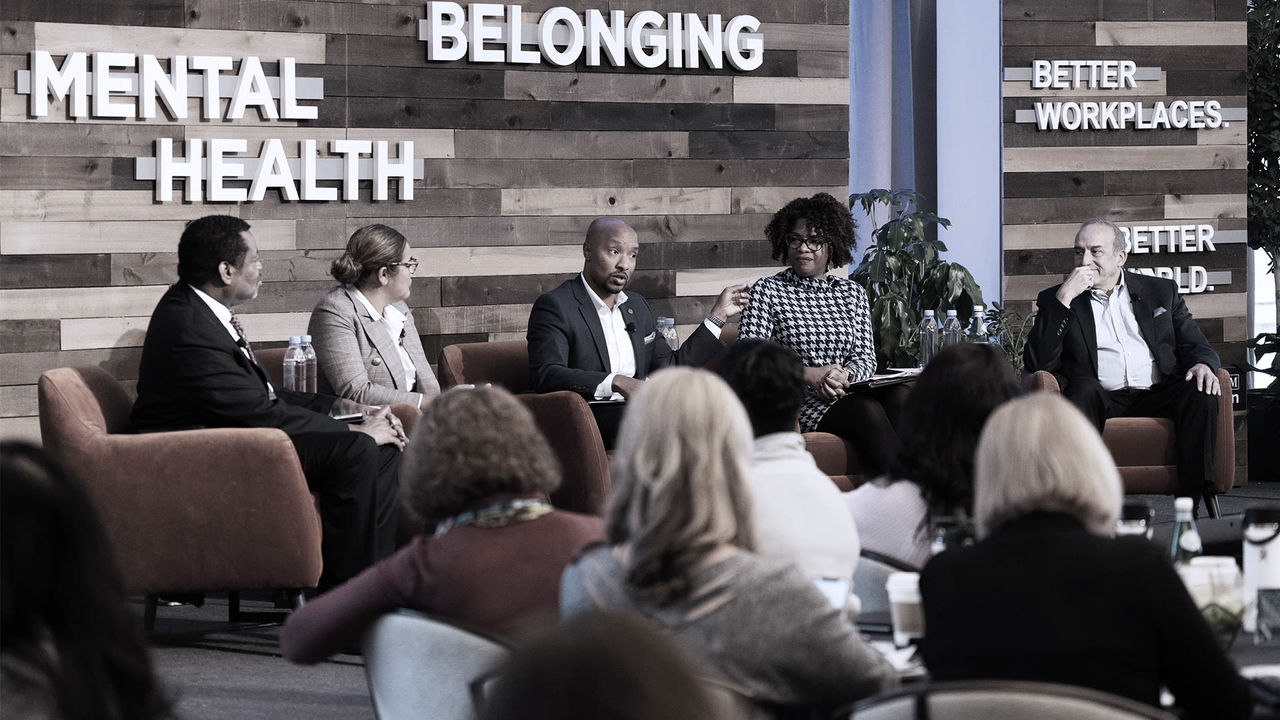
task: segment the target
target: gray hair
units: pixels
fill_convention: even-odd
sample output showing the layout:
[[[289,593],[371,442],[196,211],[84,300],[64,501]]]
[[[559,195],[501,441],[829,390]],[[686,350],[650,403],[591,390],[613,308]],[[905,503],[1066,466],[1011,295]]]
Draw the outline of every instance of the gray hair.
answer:
[[[1114,235],[1114,253],[1124,252],[1126,248],[1126,240],[1124,231],[1114,221],[1100,217],[1096,217],[1085,221],[1078,229],[1075,237],[1076,241],[1085,228],[1094,225],[1102,225],[1111,229]]]
[[[1106,535],[1113,532],[1123,498],[1118,471],[1098,432],[1073,405],[1056,393],[1040,392],[1006,402],[986,421],[975,456],[975,511],[978,536],[984,537],[1013,518],[1037,511],[1059,512],[1073,516],[1095,534]]]
[[[532,413],[508,391],[498,387],[475,388],[453,388],[435,398],[425,409],[409,439],[401,466],[402,494],[409,509],[425,521],[432,522],[454,516],[486,498],[501,493],[524,494],[553,492],[561,482],[560,467],[547,441],[536,425]]]
[[[705,554],[726,543],[754,550],[750,494],[745,480],[753,433],[745,411],[728,384],[710,372],[688,368],[671,368],[654,375],[631,402],[621,427],[614,472],[614,486],[606,513],[606,532],[610,543],[629,545],[627,580],[632,592],[660,605],[683,596],[688,590],[692,570]]]

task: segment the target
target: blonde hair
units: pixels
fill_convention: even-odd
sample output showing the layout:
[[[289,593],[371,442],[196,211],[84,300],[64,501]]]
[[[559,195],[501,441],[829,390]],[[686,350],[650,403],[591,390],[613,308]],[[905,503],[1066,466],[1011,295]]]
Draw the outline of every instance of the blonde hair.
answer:
[[[986,421],[975,456],[975,512],[978,537],[984,537],[1011,519],[1036,511],[1060,512],[1073,516],[1095,534],[1106,535],[1113,531],[1123,498],[1118,471],[1098,432],[1074,406],[1057,394],[1040,392],[1007,402]]]
[[[437,397],[426,407],[409,440],[401,466],[402,494],[409,509],[424,521],[433,522],[454,516],[486,498],[500,493],[523,494],[537,493],[548,494],[558,488],[562,479],[560,467],[546,439],[537,427],[531,412],[509,392],[499,387],[476,388],[453,388]]]
[[[745,480],[753,433],[745,411],[725,381],[707,371],[672,367],[653,376],[631,402],[621,427],[614,472],[614,486],[606,513],[606,529],[610,544],[629,544],[627,583],[636,595],[660,605],[679,598],[688,591],[691,573],[705,554],[725,544],[754,550],[749,490]]]

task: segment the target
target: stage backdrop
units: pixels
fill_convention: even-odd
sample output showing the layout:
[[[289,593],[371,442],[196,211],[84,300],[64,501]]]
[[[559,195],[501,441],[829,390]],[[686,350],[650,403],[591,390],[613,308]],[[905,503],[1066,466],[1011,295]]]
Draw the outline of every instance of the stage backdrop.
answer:
[[[1101,0],[1089,3],[1003,0],[1003,237],[1004,299],[1011,308],[1029,312],[1038,292],[1061,281],[1071,266],[1073,234],[1082,221],[1097,216],[1110,218],[1129,231],[1131,243],[1127,267],[1144,269],[1178,280],[1189,308],[1227,367],[1243,362],[1247,327],[1245,79],[1246,55],[1245,0]],[[1237,465],[1244,466],[1244,432],[1237,432]]]
[[[208,213],[234,213],[251,223],[263,252],[265,281],[258,299],[237,308],[254,343],[276,347],[305,330],[311,307],[333,283],[326,271],[352,231],[368,223],[387,223],[407,234],[421,262],[410,302],[430,358],[449,343],[523,338],[532,300],[581,269],[583,229],[596,215],[621,215],[639,231],[643,247],[634,286],[688,332],[724,285],[777,271],[761,234],[770,213],[795,196],[821,191],[845,195],[848,159],[848,0],[683,0],[656,5],[635,1],[580,5],[542,0],[522,6],[525,62],[429,61],[429,3],[417,2],[352,3],[287,0],[5,0],[0,12],[0,371],[0,435],[38,438],[36,384],[41,371],[58,366],[96,365],[106,368],[132,390],[149,313],[176,275],[176,243],[185,222]],[[643,10],[683,14],[678,24],[725,25],[745,14],[760,20],[756,32],[743,25],[736,51],[755,34],[763,40],[763,55],[733,67],[728,31],[720,37],[723,69],[688,67],[687,57],[670,44],[659,68],[643,69],[628,55],[623,66],[588,66],[585,53],[563,68],[539,53],[535,26],[543,12],[563,4],[582,20],[587,10],[624,11],[628,24]],[[284,159],[321,156],[312,168],[315,188],[357,187],[346,176],[374,178],[377,142],[387,147],[383,172],[413,172],[412,200],[398,199],[399,181],[359,181],[355,200],[291,201],[285,197],[286,174],[304,186],[307,164]],[[167,107],[158,90],[154,117],[147,118],[136,98],[140,88],[171,81],[175,61],[188,63],[187,118]],[[156,174],[193,173],[203,184],[190,202],[183,194],[193,180],[174,180],[172,200],[158,200]],[[208,182],[222,174],[259,178],[262,201],[212,201],[222,193],[249,190],[247,181]],[[227,162],[183,165],[193,149],[208,157],[229,152]],[[31,98],[43,89],[62,88],[43,114]],[[715,38],[672,32],[680,41],[713,44]],[[413,142],[414,167],[395,165],[406,157],[406,142]],[[386,185],[388,200],[372,199],[373,188]],[[77,88],[85,88],[85,107],[76,109]],[[574,23],[561,19],[557,39]],[[497,25],[511,11],[498,5]],[[207,97],[210,76],[221,86]],[[248,111],[231,120],[236,102]],[[503,52],[501,37],[486,44]]]

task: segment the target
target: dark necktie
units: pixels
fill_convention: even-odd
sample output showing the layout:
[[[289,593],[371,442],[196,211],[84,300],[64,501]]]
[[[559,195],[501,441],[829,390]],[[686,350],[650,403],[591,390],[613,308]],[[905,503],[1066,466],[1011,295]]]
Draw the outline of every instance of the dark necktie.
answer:
[[[251,362],[255,365],[261,367],[258,363],[241,325],[237,317],[232,315],[230,319],[230,323],[237,333],[239,339],[237,344],[245,350]],[[275,401],[276,397],[274,391],[268,382],[267,387],[270,399]]]

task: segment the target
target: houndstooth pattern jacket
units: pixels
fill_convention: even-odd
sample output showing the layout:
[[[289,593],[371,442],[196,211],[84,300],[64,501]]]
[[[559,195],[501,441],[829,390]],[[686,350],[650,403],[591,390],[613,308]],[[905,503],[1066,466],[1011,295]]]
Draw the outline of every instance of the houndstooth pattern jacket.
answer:
[[[751,289],[750,303],[742,312],[739,324],[739,339],[757,338],[771,340],[796,351],[806,367],[816,367],[834,363],[846,368],[854,381],[867,379],[875,373],[876,357],[866,293],[860,285],[845,278],[831,277],[805,278],[788,268],[775,275],[759,279]],[[800,425],[803,432],[813,432],[832,403],[818,397],[811,388],[806,388],[806,398],[800,414]]]

